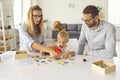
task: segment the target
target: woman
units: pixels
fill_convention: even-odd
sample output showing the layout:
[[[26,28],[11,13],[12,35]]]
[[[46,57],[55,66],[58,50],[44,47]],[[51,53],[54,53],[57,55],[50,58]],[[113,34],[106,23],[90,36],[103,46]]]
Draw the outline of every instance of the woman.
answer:
[[[41,51],[50,53],[50,56],[54,57],[57,53],[53,50],[47,47],[45,47],[45,37],[44,33],[43,20],[42,9],[37,5],[30,7],[29,11],[28,12],[28,19],[27,23],[20,27],[19,31],[20,35],[20,50],[27,50],[31,53],[35,51]]]

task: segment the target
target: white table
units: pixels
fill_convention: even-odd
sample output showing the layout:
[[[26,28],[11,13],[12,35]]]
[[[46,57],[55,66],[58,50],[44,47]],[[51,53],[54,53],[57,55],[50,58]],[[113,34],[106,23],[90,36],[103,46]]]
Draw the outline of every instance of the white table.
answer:
[[[75,60],[73,66],[72,64],[60,65],[55,62],[57,61],[53,61],[45,65],[43,64],[41,64],[38,66],[34,64],[32,64],[31,59],[20,60],[16,60],[14,59],[12,54],[16,53],[14,52],[8,52],[4,55],[1,56],[8,59],[1,59],[4,60],[0,62],[0,80],[120,80],[119,75],[120,77],[120,68],[117,67],[120,67],[120,63],[118,61],[116,57],[114,60],[117,65],[116,70],[116,71],[106,74],[102,74],[91,69],[91,63],[96,60],[100,60],[99,59],[94,57],[88,56],[75,56]],[[85,58],[87,59],[87,62],[83,62],[84,57]],[[113,60],[107,59],[105,59],[111,62],[113,62]],[[5,55],[9,53],[9,56],[7,56]]]

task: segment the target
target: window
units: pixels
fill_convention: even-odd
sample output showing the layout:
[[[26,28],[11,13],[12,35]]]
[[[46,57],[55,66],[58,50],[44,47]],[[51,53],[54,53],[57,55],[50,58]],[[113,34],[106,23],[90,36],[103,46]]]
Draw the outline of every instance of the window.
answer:
[[[13,8],[14,12],[14,24],[15,26],[20,24],[22,19],[21,18],[22,14],[21,16],[21,0],[14,0],[14,10]]]
[[[120,6],[120,0],[108,0],[108,21],[115,25],[120,25],[120,16],[119,13],[120,15],[120,10],[118,9]]]
[[[14,0],[14,23],[15,27],[18,27],[21,23],[26,22],[27,18],[27,13],[28,9],[30,6],[30,0]]]

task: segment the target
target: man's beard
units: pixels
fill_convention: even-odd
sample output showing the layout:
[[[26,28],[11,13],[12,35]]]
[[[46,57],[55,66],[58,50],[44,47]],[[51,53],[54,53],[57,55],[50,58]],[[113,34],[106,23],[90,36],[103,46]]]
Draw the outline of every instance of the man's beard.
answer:
[[[87,24],[88,27],[91,28],[95,26],[96,24],[95,20],[93,23],[89,25]]]

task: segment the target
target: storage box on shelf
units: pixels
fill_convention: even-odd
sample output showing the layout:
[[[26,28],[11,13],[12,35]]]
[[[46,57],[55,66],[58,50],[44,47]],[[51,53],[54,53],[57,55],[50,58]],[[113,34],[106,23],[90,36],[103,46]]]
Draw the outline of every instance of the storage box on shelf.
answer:
[[[5,51],[4,44],[0,44],[0,51]],[[9,44],[6,44],[6,51],[7,51],[11,49]]]
[[[11,50],[16,49],[16,45],[15,34],[13,24],[14,21],[13,20],[12,10],[11,6],[9,7],[4,7],[8,4],[5,5],[5,1],[3,6],[2,2],[0,2],[0,45],[1,43],[0,48],[0,52]]]

